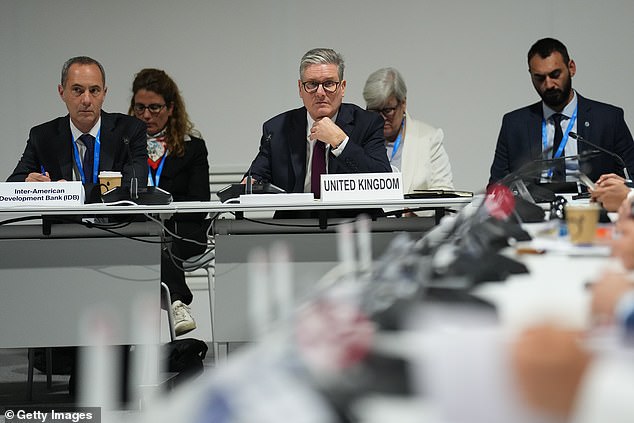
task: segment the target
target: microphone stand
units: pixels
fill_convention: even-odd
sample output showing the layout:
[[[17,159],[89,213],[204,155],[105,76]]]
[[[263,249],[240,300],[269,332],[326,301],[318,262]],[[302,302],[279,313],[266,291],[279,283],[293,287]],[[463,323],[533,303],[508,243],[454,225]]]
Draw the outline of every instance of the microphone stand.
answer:
[[[131,150],[129,138],[126,137],[122,139],[125,145],[128,155],[129,160],[132,168],[132,176],[130,182],[130,196],[131,200],[138,200],[138,179],[136,175],[136,171],[134,165],[134,161]]]
[[[632,187],[633,183],[628,170],[625,162],[621,156],[598,145],[587,140],[581,136],[574,132],[569,132],[568,135],[574,139],[598,150],[610,156],[616,160],[618,164],[622,166],[624,176],[626,185]]]

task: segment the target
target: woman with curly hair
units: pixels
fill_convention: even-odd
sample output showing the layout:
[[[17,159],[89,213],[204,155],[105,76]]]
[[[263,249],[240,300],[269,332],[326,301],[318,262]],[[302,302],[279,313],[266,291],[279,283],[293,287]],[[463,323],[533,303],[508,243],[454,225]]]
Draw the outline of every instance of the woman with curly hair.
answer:
[[[147,130],[148,168],[148,186],[157,186],[171,193],[174,201],[209,201],[210,197],[208,154],[205,141],[200,138],[200,133],[194,129],[186,111],[184,102],[176,84],[162,69],[143,69],[135,77],[132,88],[133,94],[128,112],[146,123]],[[189,307],[192,300],[192,294],[186,283],[182,265],[183,260],[204,251],[204,247],[198,244],[177,239],[173,239],[171,244],[164,248],[161,258],[161,279],[168,287],[172,298],[171,310],[174,317],[175,331],[178,336],[193,330],[196,326]],[[181,237],[206,242],[205,214],[180,214],[167,221],[166,225]]]

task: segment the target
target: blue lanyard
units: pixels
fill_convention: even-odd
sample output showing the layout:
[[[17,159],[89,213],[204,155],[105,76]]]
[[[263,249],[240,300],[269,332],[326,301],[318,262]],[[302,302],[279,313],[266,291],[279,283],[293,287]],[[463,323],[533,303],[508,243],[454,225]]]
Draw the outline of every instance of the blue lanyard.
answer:
[[[95,141],[93,163],[93,167],[92,184],[97,183],[99,170],[100,144],[100,130],[99,128]],[[87,184],[86,179],[80,158],[78,149],[74,138],[71,134],[75,160],[83,185]]]
[[[562,156],[566,145],[569,138],[569,134],[572,130],[577,116],[577,112],[578,104],[574,110],[568,125],[566,129],[565,136],[559,146],[553,157],[554,158],[558,158]],[[542,151],[545,151],[548,147],[548,142],[547,127],[546,120],[542,117],[542,141],[543,147]],[[548,177],[551,177],[554,169],[550,168],[548,172]]]
[[[166,150],[156,171],[155,176],[152,175],[152,169],[148,164],[149,173],[148,171],[149,181],[148,185],[151,186],[157,186],[159,185],[160,179],[165,161],[166,161],[169,150]]]
[[[569,132],[572,131],[577,115],[577,106],[576,106],[573,113],[566,130],[565,135],[560,145],[553,158],[558,158],[562,156],[564,150],[568,140],[569,136]],[[548,144],[547,127],[546,121],[543,117],[542,122],[542,136],[543,152],[548,148]]]
[[[393,150],[390,158],[390,162],[393,159],[397,152],[400,146],[401,141],[404,130],[403,131],[405,120],[404,118],[402,121],[401,128],[393,146]]]

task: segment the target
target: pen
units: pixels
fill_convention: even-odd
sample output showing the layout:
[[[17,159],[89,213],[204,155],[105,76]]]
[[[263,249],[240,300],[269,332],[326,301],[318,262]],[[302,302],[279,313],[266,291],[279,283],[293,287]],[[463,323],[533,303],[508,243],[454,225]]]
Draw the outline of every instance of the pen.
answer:
[[[46,175],[46,173],[45,169],[43,165],[41,165],[41,173],[42,175]]]

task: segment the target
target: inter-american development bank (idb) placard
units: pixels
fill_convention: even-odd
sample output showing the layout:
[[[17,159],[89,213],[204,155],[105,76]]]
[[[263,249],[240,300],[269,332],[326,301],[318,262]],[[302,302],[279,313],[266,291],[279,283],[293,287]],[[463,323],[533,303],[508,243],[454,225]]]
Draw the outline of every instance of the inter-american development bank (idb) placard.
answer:
[[[321,198],[323,202],[346,201],[366,201],[389,200],[403,200],[403,194],[402,173],[368,173],[346,174],[325,174],[321,175]]]
[[[6,182],[0,183],[0,207],[21,206],[68,206],[84,204],[85,195],[83,186],[80,181],[62,181],[58,182]]]

